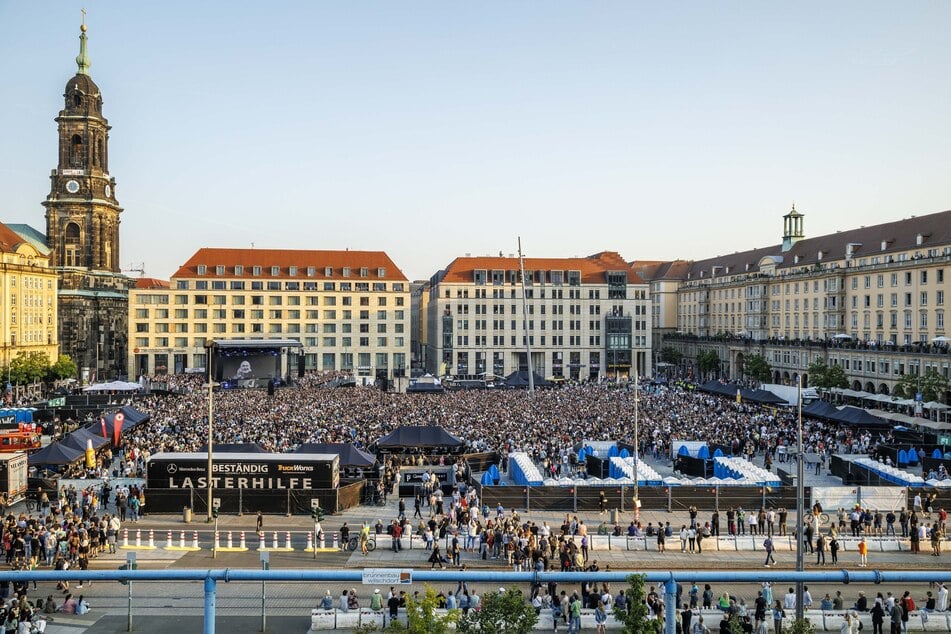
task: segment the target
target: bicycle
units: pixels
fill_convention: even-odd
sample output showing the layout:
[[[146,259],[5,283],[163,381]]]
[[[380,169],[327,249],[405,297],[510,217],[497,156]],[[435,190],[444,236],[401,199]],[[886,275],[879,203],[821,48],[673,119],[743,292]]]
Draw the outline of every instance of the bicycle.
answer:
[[[345,550],[349,552],[354,552],[360,550],[360,543],[359,536],[353,536],[347,541]],[[368,552],[374,551],[376,547],[376,540],[372,535],[367,542],[367,548]]]
[[[811,513],[804,519],[807,524],[817,523],[819,526],[824,525],[829,523],[830,519],[829,515],[825,512],[817,514]]]

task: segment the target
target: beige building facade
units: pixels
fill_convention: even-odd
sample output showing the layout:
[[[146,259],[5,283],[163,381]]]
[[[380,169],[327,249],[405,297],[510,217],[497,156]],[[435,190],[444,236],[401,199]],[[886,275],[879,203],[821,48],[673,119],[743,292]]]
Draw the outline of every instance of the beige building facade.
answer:
[[[485,375],[503,376],[528,368],[527,346],[531,348],[532,369],[541,377],[570,380],[595,380],[606,377],[628,377],[636,368],[642,373],[649,371],[651,355],[651,328],[649,287],[616,252],[604,252],[585,258],[525,258],[523,279],[518,257],[459,257],[430,281],[426,314],[428,323],[425,329],[427,370],[435,374],[468,377]]]
[[[783,242],[775,246],[674,266],[642,266],[651,284],[656,327],[664,332],[663,346],[671,346],[685,356],[680,371],[696,375],[695,357],[703,350],[714,350],[720,358],[719,376],[742,379],[744,361],[752,354],[763,354],[773,367],[775,382],[795,383],[800,376],[808,384],[807,367],[817,359],[843,367],[853,389],[888,394],[903,374],[926,373],[930,368],[949,378],[951,359],[948,354],[947,299],[951,269],[951,212],[943,212],[806,239],[803,232],[804,216],[794,208],[784,216]],[[676,312],[669,311],[671,285],[676,285]]]
[[[390,379],[408,374],[410,345],[410,290],[407,278],[384,252],[363,251],[330,251],[203,248],[196,252],[165,284],[153,281],[143,282],[130,292],[129,331],[131,376],[184,372],[206,367],[206,343],[212,340],[293,340],[302,344],[305,369],[341,371],[372,380],[385,376]]]

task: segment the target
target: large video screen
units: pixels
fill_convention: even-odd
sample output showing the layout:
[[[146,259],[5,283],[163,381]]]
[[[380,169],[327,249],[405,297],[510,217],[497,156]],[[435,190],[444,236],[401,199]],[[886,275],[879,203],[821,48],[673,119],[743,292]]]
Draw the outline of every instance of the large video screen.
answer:
[[[280,357],[269,352],[261,354],[233,355],[219,355],[216,359],[216,367],[219,381],[226,387],[266,387],[270,379],[280,379],[279,365]]]

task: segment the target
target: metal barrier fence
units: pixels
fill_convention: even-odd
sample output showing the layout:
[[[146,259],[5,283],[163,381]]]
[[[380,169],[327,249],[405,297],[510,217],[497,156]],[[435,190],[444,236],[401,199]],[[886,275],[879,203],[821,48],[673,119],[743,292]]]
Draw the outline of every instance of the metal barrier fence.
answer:
[[[261,581],[284,582],[305,581],[328,582],[362,582],[363,570],[322,570],[300,569],[261,570],[251,569],[149,569],[151,570],[17,571],[6,573],[10,581],[117,581],[129,583],[129,620],[131,630],[132,581],[204,581],[204,634],[215,634],[217,588],[218,582]],[[794,583],[900,583],[933,581],[935,571],[819,570],[799,572],[783,571],[740,571],[724,572],[707,570],[649,571],[642,573],[648,583],[664,583],[666,593],[674,597],[678,580],[701,583],[711,582],[760,583],[764,581]],[[624,583],[631,572],[513,572],[491,571],[434,571],[421,570],[412,572],[412,581],[442,583],[460,582],[501,584],[512,583],[546,584],[550,582],[579,584],[586,581],[612,583]],[[675,601],[666,601],[665,634],[676,634]]]
[[[739,507],[749,510],[763,508],[786,508],[792,510],[796,509],[796,488],[791,487],[680,486],[676,487],[653,486],[640,486],[638,492],[642,511],[649,510],[682,511],[692,506],[702,511],[722,510]],[[500,502],[503,507],[530,510],[571,511],[598,511],[600,503],[600,493],[604,492],[608,509],[618,509],[622,512],[633,511],[634,486],[629,484],[605,486],[531,486],[519,485],[497,486],[481,485],[480,490],[483,503],[494,509]],[[807,486],[805,499],[809,500],[811,493]]]

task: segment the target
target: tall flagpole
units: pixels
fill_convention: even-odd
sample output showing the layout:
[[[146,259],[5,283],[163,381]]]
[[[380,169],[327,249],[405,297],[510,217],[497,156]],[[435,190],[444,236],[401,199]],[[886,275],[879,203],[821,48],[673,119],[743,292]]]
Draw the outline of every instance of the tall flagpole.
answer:
[[[534,396],[534,374],[531,353],[530,336],[528,327],[527,310],[527,291],[523,256],[521,246],[521,241],[519,236],[518,241],[518,252],[522,286],[522,301],[523,329],[527,359],[529,394],[530,398]]]
[[[796,562],[796,571],[801,573],[804,569],[804,523],[805,519],[804,504],[804,470],[802,410],[802,379],[799,375],[798,380],[798,453],[797,476],[797,522],[798,528],[796,532],[797,539]],[[804,608],[803,604],[804,584],[800,579],[796,581],[796,616],[797,620],[803,619]]]

